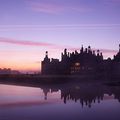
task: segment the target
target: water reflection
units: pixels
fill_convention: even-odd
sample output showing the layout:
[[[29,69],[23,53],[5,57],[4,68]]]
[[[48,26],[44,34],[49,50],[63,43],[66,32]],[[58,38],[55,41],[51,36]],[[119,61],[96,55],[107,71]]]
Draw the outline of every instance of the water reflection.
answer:
[[[61,98],[65,104],[69,101],[71,100],[75,102],[78,102],[79,101],[83,108],[84,105],[90,107],[91,107],[92,104],[98,102],[96,103],[100,103],[102,100],[109,99],[117,99],[120,103],[120,87],[118,86],[107,86],[103,84],[99,83],[82,83],[76,84],[72,83],[72,84],[61,85],[57,86],[50,85],[46,87],[47,86],[41,87],[43,90],[45,96],[45,100],[47,99],[47,95],[49,92],[53,93],[51,92],[56,92],[60,90],[61,92]]]
[[[34,96],[34,98],[36,94],[42,98],[42,99],[47,100],[48,94],[50,95],[49,97],[53,95],[54,93],[54,96],[60,96],[59,98],[61,97],[62,100],[66,105],[67,101],[73,100],[71,101],[77,102],[79,101],[83,108],[84,105],[90,107],[92,103],[99,103],[104,99],[106,99],[105,93],[106,94],[109,96],[113,96],[108,98],[117,99],[120,103],[120,87],[118,86],[107,86],[100,83],[68,83],[69,84],[53,85],[48,85],[40,86],[39,84],[39,88],[31,88],[27,87],[25,90],[25,87],[19,87],[15,86],[13,87],[4,86],[1,90],[0,95],[4,93],[6,88],[9,93],[7,94],[11,95],[16,93],[17,95],[22,94],[20,95],[25,95],[24,98],[27,94],[27,97],[30,93],[29,100],[30,98],[31,100],[30,96]],[[44,96],[43,94],[44,92]],[[20,97],[19,98],[20,100]]]
[[[35,120],[41,120],[39,119],[46,120],[54,119],[61,120],[67,120],[65,119],[73,120],[77,120],[81,119],[88,120],[92,119],[103,120],[109,119],[110,120],[119,120],[120,118],[120,103],[119,105],[120,99],[120,87],[118,86],[108,86],[102,83],[93,83],[89,82],[85,83],[84,82],[80,83],[73,83],[61,84],[51,85],[53,84],[42,85],[38,84],[38,85],[29,84],[25,85],[28,87],[21,86],[5,85],[0,84],[0,120],[22,120]],[[111,113],[108,115],[106,114]]]
[[[91,105],[95,103],[99,103],[103,100],[108,99],[117,99],[120,103],[120,87],[118,86],[109,86],[105,85],[102,83],[67,83],[68,84],[50,85],[40,85],[35,88],[36,87],[20,87],[16,86],[12,87],[9,85],[3,86],[1,87],[0,85],[0,95],[4,94],[6,89],[7,93],[6,95],[7,97],[7,101],[8,101],[12,100],[7,96],[11,96],[14,101],[17,100],[27,99],[31,100],[35,98],[37,98],[37,102],[39,100],[43,100],[43,101],[47,100],[50,101],[52,97],[56,98],[59,101],[60,98],[65,104],[70,101],[79,102],[83,108],[83,106],[86,106],[91,107]],[[15,95],[17,97],[14,97],[11,95]],[[2,97],[0,97],[1,102]],[[22,95],[21,97],[19,96]],[[49,100],[48,98],[49,96]],[[4,102],[4,99],[3,100]]]
[[[52,103],[57,101],[55,100],[59,101],[60,97],[60,91],[57,92],[47,93],[48,98],[49,96],[49,101],[46,101],[45,99],[45,95],[42,89],[37,87],[29,87],[21,86],[9,85],[5,85],[1,84],[0,87],[0,107],[7,107],[22,106],[40,105],[49,104],[47,103],[51,104]]]

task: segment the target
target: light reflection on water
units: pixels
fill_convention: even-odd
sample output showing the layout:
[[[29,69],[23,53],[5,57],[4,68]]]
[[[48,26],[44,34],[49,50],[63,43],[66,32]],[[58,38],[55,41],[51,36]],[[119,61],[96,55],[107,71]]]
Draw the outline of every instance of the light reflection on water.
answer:
[[[49,102],[53,102],[57,100],[60,100],[60,91],[55,92],[51,93],[48,90],[47,97],[48,99],[49,97],[49,101],[44,100],[47,99],[44,97],[46,97],[44,92],[45,92],[47,91],[43,91],[41,88],[27,87],[16,86],[10,85],[0,85],[0,106],[2,107],[7,106],[5,107],[10,106],[11,106],[11,107],[15,105],[15,106],[19,105],[17,106],[25,105],[23,106],[28,105],[26,106],[30,105],[34,105],[41,104],[45,103],[44,104]]]
[[[5,85],[1,84],[0,87],[0,120],[51,120],[55,119],[60,120],[68,120],[66,119],[73,120],[91,120],[89,119],[96,120],[108,120],[106,119],[113,120],[120,120],[120,102],[119,104],[120,98],[120,87],[113,87],[96,84],[86,83],[79,84],[75,84],[71,83],[73,84],[54,85],[50,85],[37,87],[27,87],[11,85]]]

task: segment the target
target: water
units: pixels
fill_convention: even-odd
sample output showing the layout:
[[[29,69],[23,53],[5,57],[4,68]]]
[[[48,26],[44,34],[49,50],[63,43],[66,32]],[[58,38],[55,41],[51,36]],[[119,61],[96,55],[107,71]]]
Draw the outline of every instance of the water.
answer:
[[[102,84],[96,83],[82,83],[78,84],[74,83],[69,83],[71,84],[51,85],[46,85],[42,86],[40,85],[36,87],[28,87],[12,85],[8,85],[0,84],[0,120],[120,120],[120,91],[120,87],[118,86],[107,86]]]

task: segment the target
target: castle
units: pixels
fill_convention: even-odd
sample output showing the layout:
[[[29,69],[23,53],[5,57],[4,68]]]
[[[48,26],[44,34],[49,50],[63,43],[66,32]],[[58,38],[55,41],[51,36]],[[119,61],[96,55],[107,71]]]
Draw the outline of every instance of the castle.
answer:
[[[113,59],[108,58],[107,60],[103,59],[103,57],[102,53],[98,50],[97,49],[97,54],[94,50],[93,51],[89,45],[87,49],[86,47],[84,50],[83,45],[81,48],[79,52],[75,50],[76,51],[71,53],[66,51],[68,50],[66,49],[65,48],[63,53],[61,53],[61,61],[58,60],[60,59],[50,59],[48,56],[48,51],[46,51],[46,54],[44,59],[41,64],[42,65],[41,69],[41,73],[44,75],[73,75],[90,74],[110,74],[119,75],[120,71],[120,44],[119,47],[119,51],[116,55],[115,54]]]

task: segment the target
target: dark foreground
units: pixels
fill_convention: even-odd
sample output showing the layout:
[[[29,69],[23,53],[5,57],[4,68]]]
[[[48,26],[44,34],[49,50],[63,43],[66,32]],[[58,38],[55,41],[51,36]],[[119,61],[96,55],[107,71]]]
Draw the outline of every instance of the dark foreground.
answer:
[[[0,75],[0,82],[3,83],[1,82],[6,83],[15,83],[16,85],[16,83],[20,84],[18,83],[22,84],[20,83],[27,84],[35,84],[33,85],[38,84],[59,84],[63,83],[76,82],[87,82],[91,81],[92,82],[107,82],[111,84],[112,86],[112,84],[116,85],[114,84],[119,85],[120,83],[120,76],[112,76],[108,75],[104,76],[100,74],[100,75],[93,74],[87,75],[41,75],[37,74],[39,75],[33,74],[18,74],[16,75],[12,74],[14,75],[8,74],[4,74],[6,75]]]
[[[37,77],[37,79],[25,79],[25,77],[23,77],[23,79],[14,76],[10,76],[0,80],[0,120],[108,120],[120,120],[120,84],[119,79],[103,79],[99,80],[86,77],[86,78],[77,76],[71,77],[67,76],[67,77],[63,76],[59,77],[54,76],[50,77]],[[11,78],[13,77],[14,79]],[[42,81],[44,80],[45,82]]]

